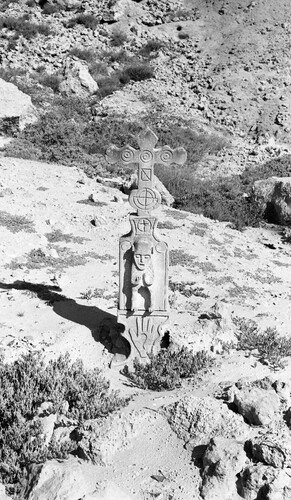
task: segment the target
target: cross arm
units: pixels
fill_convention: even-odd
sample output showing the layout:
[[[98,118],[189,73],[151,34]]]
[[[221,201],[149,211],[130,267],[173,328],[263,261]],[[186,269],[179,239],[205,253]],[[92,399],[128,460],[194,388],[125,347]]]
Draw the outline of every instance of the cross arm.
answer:
[[[155,162],[163,165],[168,166],[174,163],[178,164],[179,165],[183,165],[186,161],[187,157],[187,153],[185,149],[182,147],[180,147],[173,149],[168,146],[165,146],[155,151]]]
[[[110,145],[106,152],[106,160],[111,164],[117,163],[119,161],[126,165],[130,165],[129,164],[138,162],[137,151],[129,145],[119,148],[114,145]]]

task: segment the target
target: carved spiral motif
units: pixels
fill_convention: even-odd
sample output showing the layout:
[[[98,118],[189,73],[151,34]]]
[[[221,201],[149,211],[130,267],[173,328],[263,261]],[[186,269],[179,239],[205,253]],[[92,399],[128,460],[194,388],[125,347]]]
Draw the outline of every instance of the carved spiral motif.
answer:
[[[129,162],[134,160],[134,153],[133,151],[129,149],[125,149],[121,154],[121,160],[124,162]]]
[[[153,156],[152,152],[148,150],[145,150],[140,153],[140,161],[144,162],[148,162],[152,161],[153,157]]]
[[[160,154],[160,160],[163,162],[168,162],[172,160],[173,156],[173,152],[170,150],[162,150]]]

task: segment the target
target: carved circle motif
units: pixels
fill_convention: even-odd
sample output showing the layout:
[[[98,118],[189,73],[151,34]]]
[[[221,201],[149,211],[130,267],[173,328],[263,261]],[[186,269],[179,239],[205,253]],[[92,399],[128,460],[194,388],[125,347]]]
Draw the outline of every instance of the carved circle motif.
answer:
[[[130,195],[129,200],[130,204],[135,208],[140,210],[147,211],[154,209],[161,202],[161,198],[159,192],[153,189],[149,188],[143,188],[141,189],[133,190]]]
[[[121,248],[123,252],[125,252],[131,248],[131,244],[128,240],[121,243]]]
[[[165,252],[166,248],[166,246],[164,242],[159,242],[156,246],[155,248],[158,253],[162,253]]]
[[[147,150],[143,150],[140,154],[140,158],[139,156],[141,162],[145,163],[149,162],[153,160],[153,153],[151,151]]]
[[[121,156],[121,160],[124,162],[129,162],[134,160],[134,153],[133,151],[129,149],[126,149],[122,151]]]
[[[172,160],[173,156],[173,152],[170,150],[166,150],[168,149],[161,151],[160,156],[161,161],[164,162],[168,162]]]

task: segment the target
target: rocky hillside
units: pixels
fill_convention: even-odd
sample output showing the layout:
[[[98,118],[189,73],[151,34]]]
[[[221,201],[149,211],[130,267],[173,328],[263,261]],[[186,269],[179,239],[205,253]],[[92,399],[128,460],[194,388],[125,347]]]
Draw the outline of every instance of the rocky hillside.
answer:
[[[290,7],[287,0],[280,0],[275,4],[269,0],[247,1],[226,1],[166,0],[154,2],[128,0],[85,2],[60,0],[37,3],[33,0],[10,3],[2,0],[2,12],[0,22],[3,26],[0,53],[2,71],[9,78],[17,74],[16,79],[28,88],[32,83],[56,85],[56,78],[63,92],[92,93],[99,87],[102,95],[117,90],[114,74],[130,64],[133,60],[142,64],[146,58],[153,70],[153,78],[146,81],[128,81],[117,93],[98,100],[94,115],[124,113],[141,116],[145,113],[173,114],[191,119],[194,128],[206,131],[216,130],[229,140],[232,147],[219,157],[219,169],[224,175],[239,171],[248,164],[259,163],[275,156],[289,153],[288,142],[290,131],[290,92],[289,69]],[[68,68],[72,67],[71,57],[85,65],[85,86],[78,90],[68,79]],[[206,164],[211,171],[217,170],[217,161],[208,158]],[[95,84],[87,73],[88,65]]]

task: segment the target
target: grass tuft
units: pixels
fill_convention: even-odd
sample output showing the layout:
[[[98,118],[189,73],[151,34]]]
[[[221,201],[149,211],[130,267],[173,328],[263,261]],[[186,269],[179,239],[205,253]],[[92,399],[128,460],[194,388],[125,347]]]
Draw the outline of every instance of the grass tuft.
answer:
[[[0,211],[0,226],[5,227],[10,231],[14,233],[22,231],[31,232],[35,232],[34,226],[33,222],[26,218],[25,216],[13,215],[5,211]]]

